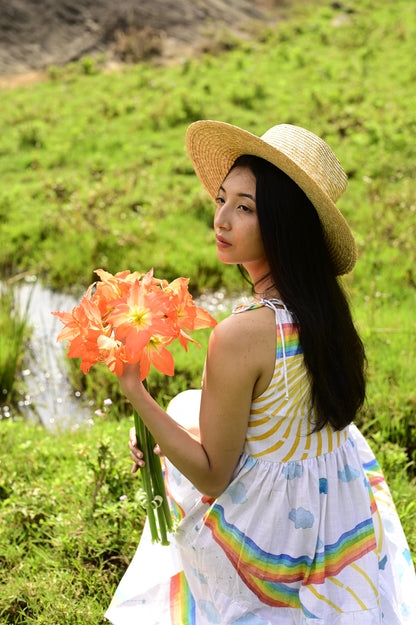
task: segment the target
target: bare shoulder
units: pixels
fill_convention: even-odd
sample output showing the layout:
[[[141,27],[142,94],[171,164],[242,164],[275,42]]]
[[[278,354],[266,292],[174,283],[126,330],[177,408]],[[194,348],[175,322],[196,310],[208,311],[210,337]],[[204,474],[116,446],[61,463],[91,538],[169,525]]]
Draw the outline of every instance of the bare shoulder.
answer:
[[[265,334],[269,334],[274,331],[275,326],[274,315],[273,311],[265,307],[256,309],[248,310],[237,314],[233,314],[223,320],[215,327],[213,332],[218,340],[231,341],[241,341],[242,337],[248,339],[253,338],[257,339]]]
[[[272,350],[275,350],[275,321],[273,311],[264,307],[258,309],[248,310],[241,313],[231,315],[219,323],[213,330],[210,343],[221,349],[230,350],[235,354],[246,350],[262,352],[267,345],[271,344]]]
[[[259,308],[232,315],[219,323],[212,332],[209,343],[207,363],[224,376],[228,370],[232,377],[237,375],[240,381],[245,380],[247,387],[251,387],[250,396],[256,396],[266,389],[272,377],[274,369],[276,348],[276,329],[274,312],[266,308]]]

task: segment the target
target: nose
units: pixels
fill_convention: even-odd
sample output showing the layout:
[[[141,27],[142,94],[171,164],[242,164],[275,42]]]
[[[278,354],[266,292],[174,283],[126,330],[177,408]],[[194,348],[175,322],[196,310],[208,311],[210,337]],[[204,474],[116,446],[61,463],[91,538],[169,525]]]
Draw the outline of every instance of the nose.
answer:
[[[229,218],[229,212],[227,209],[227,205],[225,202],[224,204],[218,205],[215,212],[214,221],[214,228],[226,230],[231,230],[231,224]]]

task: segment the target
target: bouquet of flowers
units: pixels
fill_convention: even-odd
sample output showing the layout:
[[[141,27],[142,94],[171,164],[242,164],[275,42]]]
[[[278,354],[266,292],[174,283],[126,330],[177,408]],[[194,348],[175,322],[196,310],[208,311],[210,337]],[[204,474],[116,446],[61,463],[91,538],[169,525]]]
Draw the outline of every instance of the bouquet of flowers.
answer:
[[[169,283],[155,278],[152,270],[144,274],[127,270],[113,275],[99,268],[95,272],[101,280],[91,284],[81,302],[70,312],[52,312],[64,325],[57,338],[58,342],[69,341],[67,356],[71,358],[81,358],[81,370],[86,374],[93,365],[102,363],[118,376],[122,374],[124,363],[140,363],[141,380],[145,379],[152,364],[164,374],[174,375],[174,362],[172,354],[165,348],[177,338],[186,351],[189,340],[199,346],[189,334],[195,330],[214,326],[216,322],[207,311],[195,304],[188,290],[189,280],[181,277]],[[153,541],[168,544],[167,531],[172,529],[172,519],[166,495],[160,462],[153,453],[155,441],[135,410],[134,417],[137,440],[146,460],[145,465],[141,470],[144,491],[139,499],[147,511]],[[159,532],[157,526],[155,512],[158,520]]]

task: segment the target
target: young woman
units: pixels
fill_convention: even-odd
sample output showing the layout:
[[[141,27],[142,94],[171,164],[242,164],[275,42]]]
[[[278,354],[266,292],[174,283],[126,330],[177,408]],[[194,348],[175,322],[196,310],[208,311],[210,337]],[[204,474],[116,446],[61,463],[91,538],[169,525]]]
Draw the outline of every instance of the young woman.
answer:
[[[390,495],[374,456],[352,422],[365,397],[365,354],[337,276],[352,270],[357,258],[353,234],[335,204],[346,188],[347,177],[329,146],[311,132],[293,125],[277,125],[260,138],[239,128],[221,122],[203,121],[192,124],[187,133],[187,148],[197,174],[216,205],[214,223],[219,261],[242,266],[255,288],[252,303],[238,307],[212,331],[201,391],[186,391],[172,401],[167,415],[144,389],[136,365],[125,366],[119,386],[149,427],[166,459],[166,478],[173,508],[181,520],[169,547],[151,545],[146,527],[137,552],[105,616],[116,625],[207,625],[213,623],[224,625],[395,625],[416,622],[416,581],[410,553]],[[135,470],[144,463],[133,432],[130,445]]]

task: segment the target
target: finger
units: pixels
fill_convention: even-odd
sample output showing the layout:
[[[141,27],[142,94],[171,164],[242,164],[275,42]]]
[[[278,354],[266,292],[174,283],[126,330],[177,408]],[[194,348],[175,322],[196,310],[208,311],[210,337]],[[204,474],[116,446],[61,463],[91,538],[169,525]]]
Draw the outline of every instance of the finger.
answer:
[[[137,472],[139,468],[139,465],[136,463],[134,463],[131,469],[131,473],[133,474]]]
[[[159,456],[164,456],[164,455],[158,444],[156,444],[153,451],[154,451],[155,454]]]
[[[137,445],[137,439],[135,429],[136,428],[132,427],[129,432],[129,438],[130,442],[134,445]]]
[[[138,465],[139,467],[143,467],[145,465],[145,461],[143,459],[143,455],[140,451],[140,456],[138,453],[130,452],[130,456],[134,463]]]
[[[133,461],[141,466],[142,466],[143,458],[143,452],[135,447],[131,447],[130,450],[130,455]]]
[[[136,447],[134,447],[134,448],[130,450],[130,458],[137,464],[141,467],[144,467],[143,452],[139,450],[141,449],[136,449]]]

